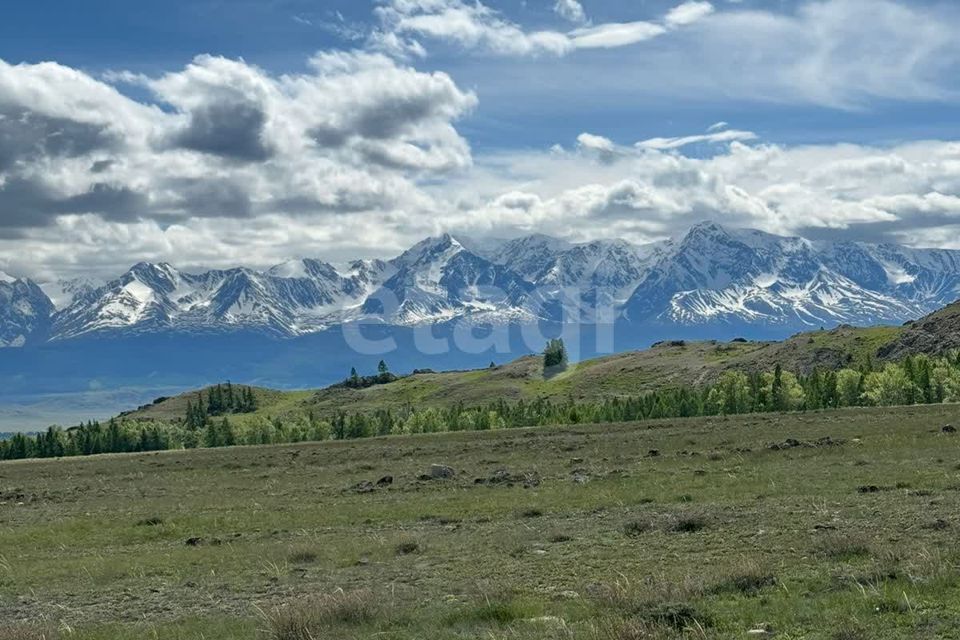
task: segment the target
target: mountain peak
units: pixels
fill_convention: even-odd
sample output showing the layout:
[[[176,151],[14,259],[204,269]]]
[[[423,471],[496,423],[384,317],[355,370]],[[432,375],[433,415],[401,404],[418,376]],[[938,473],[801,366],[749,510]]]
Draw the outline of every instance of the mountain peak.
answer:
[[[463,245],[449,233],[445,233],[439,236],[427,238],[419,242],[395,259],[394,263],[405,264],[413,264],[421,262],[430,262],[436,260],[442,256],[450,257],[466,249]]]
[[[729,231],[723,226],[716,222],[709,220],[705,220],[694,225],[686,232],[685,237],[713,237],[730,235]]]
[[[179,271],[169,264],[141,262],[113,281],[92,283],[56,282],[37,287],[27,280],[0,276],[0,346],[22,345],[28,340],[61,340],[93,332],[226,331],[244,328],[291,336],[317,332],[376,313],[388,324],[443,322],[465,315],[497,322],[525,322],[532,318],[555,320],[555,299],[575,289],[584,305],[583,322],[591,322],[591,309],[607,309],[628,322],[672,323],[682,326],[746,323],[759,328],[885,322],[913,319],[960,296],[960,252],[858,244],[818,243],[704,221],[693,226],[682,239],[637,246],[620,239],[571,244],[540,233],[487,244],[447,233],[424,239],[391,261],[354,261],[340,269],[319,260],[296,258],[265,271],[239,267],[196,273]],[[383,311],[377,291],[397,297],[401,305],[398,313]]]
[[[152,276],[163,275],[161,276],[172,277],[177,271],[169,264],[164,262],[156,263],[141,261],[132,266],[127,272],[138,275],[145,274]]]
[[[11,276],[4,271],[0,271],[0,283],[4,283],[11,284],[17,281],[18,279]]]

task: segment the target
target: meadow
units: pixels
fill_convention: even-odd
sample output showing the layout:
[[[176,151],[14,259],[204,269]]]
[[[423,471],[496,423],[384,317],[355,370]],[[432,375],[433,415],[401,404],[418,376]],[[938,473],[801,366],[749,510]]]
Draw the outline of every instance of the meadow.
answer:
[[[449,433],[287,445],[170,451],[0,463],[0,639],[74,638],[81,640],[156,638],[222,640],[416,639],[607,640],[762,637],[819,639],[960,638],[960,456],[960,406],[950,404],[648,421],[636,423]]]

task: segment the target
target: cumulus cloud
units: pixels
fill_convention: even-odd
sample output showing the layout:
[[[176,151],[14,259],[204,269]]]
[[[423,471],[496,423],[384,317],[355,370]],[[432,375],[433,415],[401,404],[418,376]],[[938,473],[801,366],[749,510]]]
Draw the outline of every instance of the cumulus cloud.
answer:
[[[473,233],[499,234],[541,232],[580,241],[603,235],[642,242],[674,236],[701,219],[719,219],[730,225],[757,228],[775,233],[940,245],[960,248],[960,243],[948,234],[960,221],[960,180],[956,179],[960,150],[957,142],[919,142],[887,148],[840,144],[789,147],[771,144],[744,144],[736,140],[720,142],[721,152],[707,157],[687,157],[674,145],[656,145],[644,148],[619,144],[600,136],[583,133],[572,151],[499,157],[494,164],[481,163],[474,175],[477,193],[470,196],[467,185],[457,184],[459,195],[468,205],[449,217],[448,227],[469,229]],[[504,176],[504,164],[510,168],[506,175],[523,176],[522,190]]]
[[[952,74],[960,49],[952,33],[956,9],[883,0],[825,0],[801,3],[789,13],[687,2],[649,22],[582,24],[569,31],[530,31],[480,3],[455,0],[383,0],[371,44],[379,51],[324,51],[311,58],[304,72],[276,75],[242,60],[200,55],[184,68],[152,77],[120,71],[99,78],[57,63],[0,65],[0,269],[22,276],[111,275],[138,260],[169,260],[184,266],[266,266],[298,254],[340,259],[359,256],[389,256],[424,236],[445,231],[497,236],[539,231],[580,241],[602,235],[645,241],[672,235],[705,218],[782,233],[960,247],[960,142],[932,141],[886,146],[835,144],[787,146],[760,142],[754,133],[719,122],[696,134],[624,142],[584,131],[567,150],[486,152],[477,158],[456,125],[479,104],[475,93],[460,88],[446,73],[418,71],[406,61],[425,56],[432,40],[502,55],[555,56],[658,39],[657,45],[618,53],[631,78],[609,73],[609,55],[581,56],[575,90],[593,96],[593,79],[655,95],[694,99],[786,102],[856,109],[873,100],[953,100],[958,96]],[[608,66],[592,74],[589,58]]]
[[[676,235],[703,218],[720,219],[726,224],[818,238],[888,241],[959,247],[955,231],[960,223],[960,144],[953,142],[919,142],[887,148],[845,144],[786,146],[765,143],[717,142],[718,152],[707,157],[684,156],[682,147],[642,148],[585,132],[570,150],[504,152],[479,158],[473,169],[417,190],[400,181],[379,191],[365,190],[329,203],[329,210],[318,215],[314,197],[294,195],[309,193],[316,179],[329,188],[330,178],[303,171],[296,180],[282,184],[293,196],[273,213],[262,213],[246,182],[200,180],[176,185],[181,197],[225,206],[239,195],[248,197],[252,211],[242,225],[225,224],[217,217],[139,218],[132,220],[69,212],[64,204],[45,227],[21,228],[14,236],[0,227],[0,269],[15,274],[115,273],[137,260],[172,260],[184,266],[267,266],[298,254],[339,260],[360,256],[390,257],[422,237],[447,231],[474,237],[546,233],[576,241],[608,236],[643,242]],[[122,194],[92,190],[87,198],[122,199]],[[330,193],[348,193],[350,178]],[[234,171],[247,167],[229,162]]]
[[[0,61],[0,227],[15,229],[48,226],[60,215],[88,214],[115,221],[146,219],[173,221],[199,216],[244,217],[258,214],[357,211],[419,204],[424,199],[415,183],[417,176],[463,169],[473,163],[469,147],[452,123],[474,107],[477,97],[459,89],[446,73],[421,73],[380,54],[342,52],[319,54],[310,61],[310,73],[275,77],[246,62],[200,55],[183,70],[152,78],[124,75],[117,79],[141,84],[153,94],[154,102],[135,101],[114,87],[74,69],[52,63],[13,66]]]

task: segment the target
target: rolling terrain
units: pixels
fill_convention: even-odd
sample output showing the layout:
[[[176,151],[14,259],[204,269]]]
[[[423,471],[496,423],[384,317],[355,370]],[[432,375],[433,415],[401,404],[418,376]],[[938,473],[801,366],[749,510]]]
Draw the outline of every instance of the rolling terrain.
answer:
[[[816,367],[834,369],[862,364],[866,358],[878,358],[882,348],[890,349],[905,332],[903,327],[844,328],[798,334],[786,340],[757,342],[743,341],[672,341],[660,343],[644,350],[627,352],[575,363],[558,375],[544,377],[542,356],[527,355],[507,364],[474,370],[441,372],[422,370],[393,382],[357,389],[336,385],[317,390],[283,391],[258,388],[258,410],[252,414],[231,417],[240,423],[265,417],[287,419],[310,414],[329,416],[341,410],[362,411],[413,406],[443,408],[460,404],[471,406],[503,399],[508,402],[529,401],[541,398],[552,400],[572,399],[593,401],[614,397],[635,396],[649,391],[683,385],[699,386],[714,382],[724,371],[771,371],[778,363],[787,371],[809,372]],[[197,402],[195,391],[159,401],[124,415],[129,418],[171,420],[184,417],[188,401]]]
[[[957,405],[657,421],[641,424],[507,430],[335,442],[0,463],[0,639],[138,640],[151,637],[190,640],[282,640],[388,638],[395,640],[598,640],[766,637],[836,639],[960,638],[960,562],[955,543],[960,503],[957,436],[942,427],[960,422]]]

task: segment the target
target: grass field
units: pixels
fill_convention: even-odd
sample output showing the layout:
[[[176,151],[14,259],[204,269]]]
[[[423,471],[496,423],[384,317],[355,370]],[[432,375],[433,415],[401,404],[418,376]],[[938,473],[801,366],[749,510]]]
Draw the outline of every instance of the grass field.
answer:
[[[395,640],[504,639],[512,640],[770,637],[816,639],[960,638],[960,455],[960,435],[942,431],[946,424],[960,425],[960,406],[939,406],[663,421],[634,424],[444,434],[285,446],[167,452],[0,464],[0,638],[282,640],[378,638]],[[453,478],[428,478],[433,465],[450,465]]]

